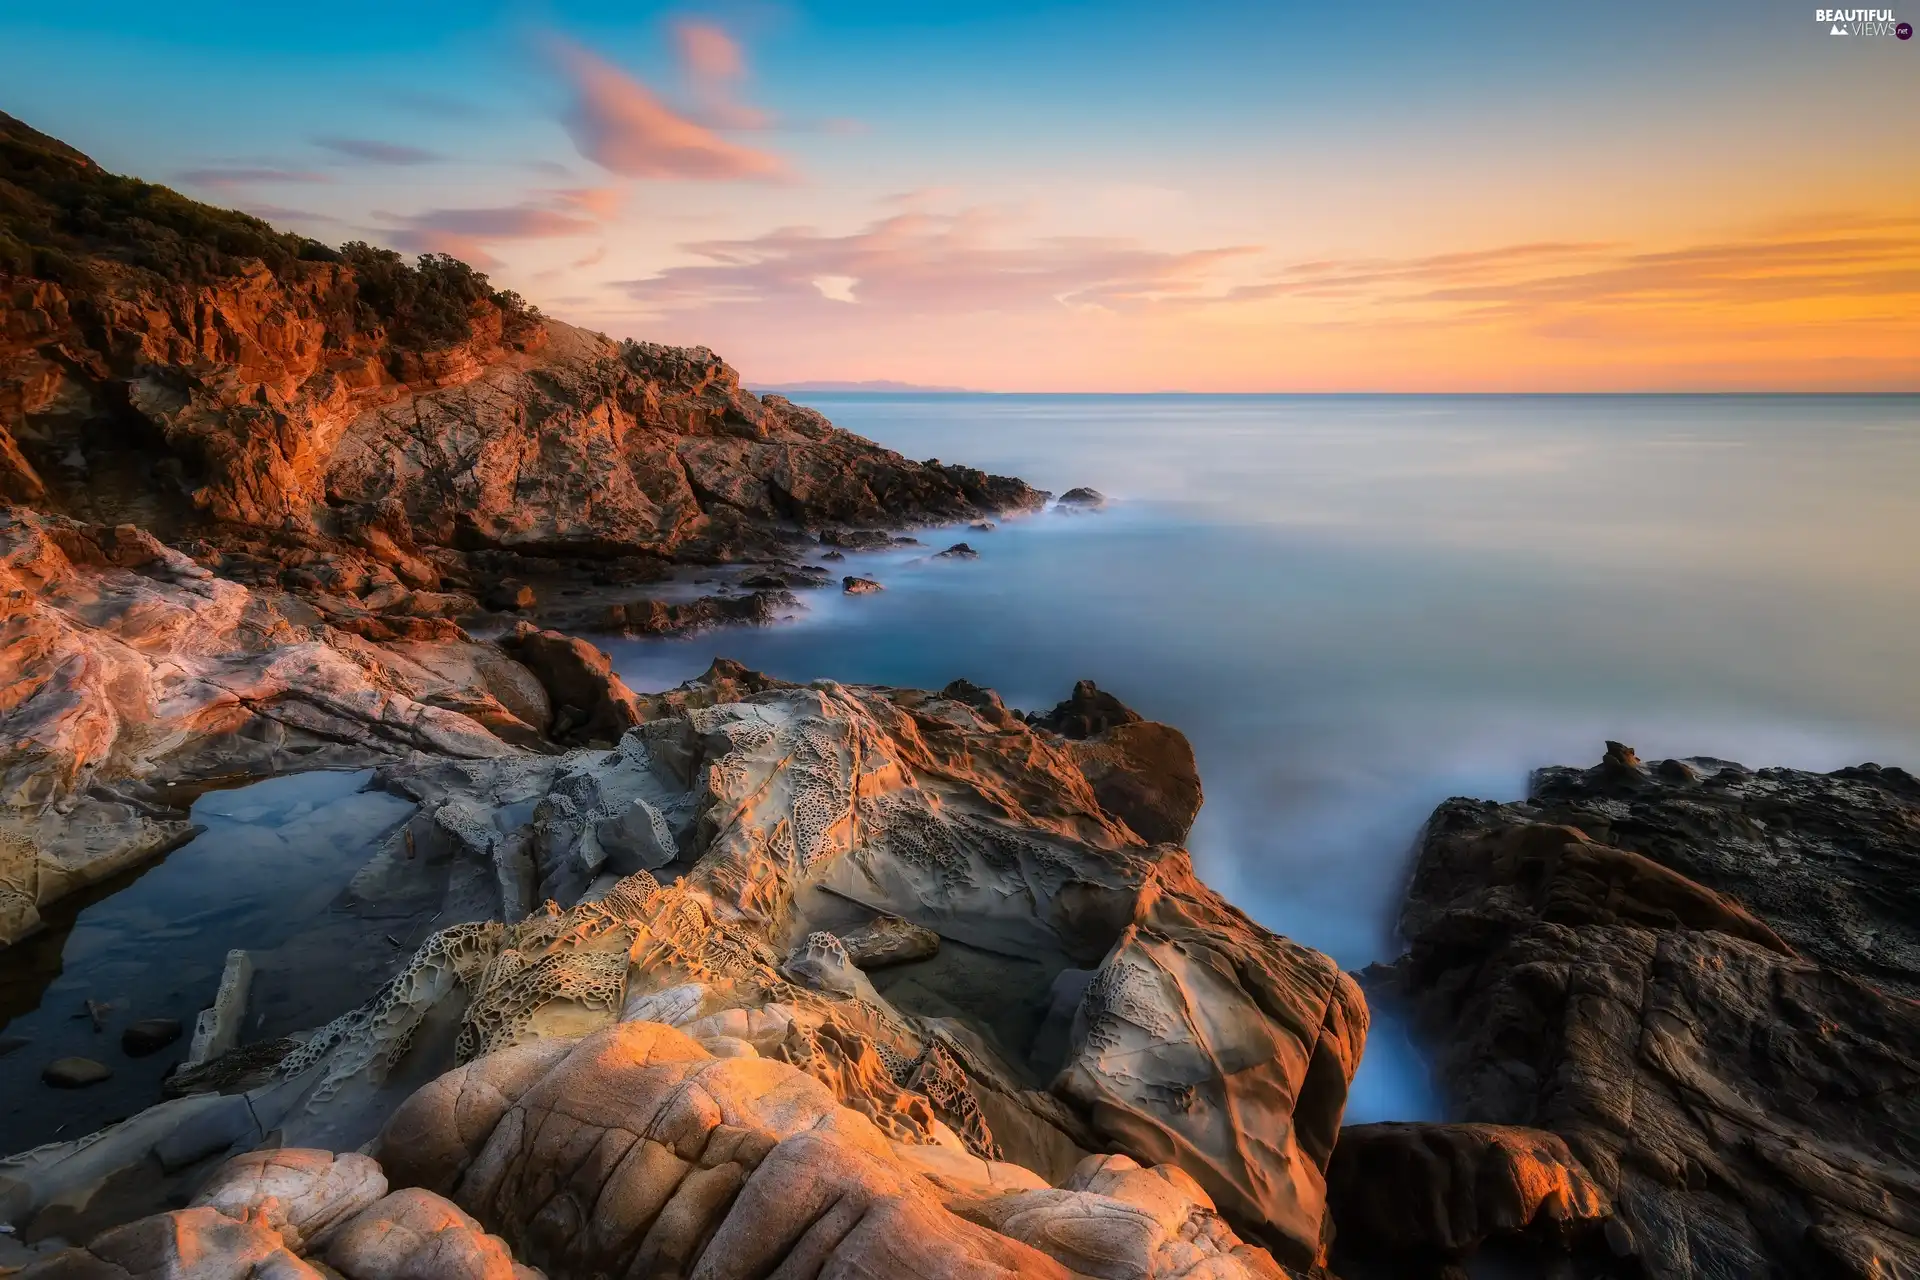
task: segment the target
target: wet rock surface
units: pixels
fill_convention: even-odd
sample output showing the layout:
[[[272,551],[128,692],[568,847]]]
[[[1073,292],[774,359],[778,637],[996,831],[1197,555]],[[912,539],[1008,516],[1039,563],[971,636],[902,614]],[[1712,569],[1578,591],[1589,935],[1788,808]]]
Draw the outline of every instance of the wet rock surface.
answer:
[[[1614,1220],[1588,1261],[1648,1277],[1902,1275],[1920,1265],[1915,1074],[1920,1055],[1920,1008],[1903,993],[1914,833],[1919,813],[1907,775],[1870,766],[1822,775],[1700,759],[1646,763],[1616,743],[1596,768],[1541,770],[1526,803],[1446,802],[1428,822],[1401,923],[1412,949],[1376,986],[1384,997],[1408,1001],[1437,1050],[1438,1077],[1461,1119],[1551,1130],[1613,1206]]]

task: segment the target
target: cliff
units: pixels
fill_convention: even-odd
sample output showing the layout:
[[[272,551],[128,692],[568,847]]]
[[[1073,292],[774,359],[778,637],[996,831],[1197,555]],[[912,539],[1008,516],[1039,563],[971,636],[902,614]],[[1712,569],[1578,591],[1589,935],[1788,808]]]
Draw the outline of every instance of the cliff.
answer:
[[[0,497],[108,526],[135,522],[170,543],[202,538],[213,551],[330,552],[387,566],[413,588],[469,583],[468,553],[488,549],[605,558],[636,555],[721,560],[777,548],[802,529],[951,520],[1040,505],[1045,497],[1017,480],[906,459],[777,396],[755,397],[711,351],[615,341],[548,319],[455,259],[429,254],[416,265],[362,243],[334,249],[103,170],[79,153],[0,114]]]

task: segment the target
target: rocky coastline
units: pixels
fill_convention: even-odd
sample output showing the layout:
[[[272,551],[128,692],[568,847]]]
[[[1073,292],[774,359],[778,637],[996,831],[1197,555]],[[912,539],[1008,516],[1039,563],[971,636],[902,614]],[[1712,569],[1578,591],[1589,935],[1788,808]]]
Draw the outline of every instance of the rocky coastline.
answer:
[[[1617,743],[1593,769],[1541,769],[1525,802],[1446,801],[1421,831],[1400,924],[1406,955],[1358,975],[1252,921],[1196,877],[1185,844],[1204,792],[1187,738],[1085,680],[1054,708],[1022,714],[964,678],[936,691],[774,678],[723,659],[674,690],[636,693],[581,631],[648,633],[777,621],[810,589],[865,593],[844,553],[903,545],[906,530],[1036,512],[1050,496],[1018,480],[887,451],[778,396],[753,396],[712,352],[613,341],[543,317],[459,264],[317,245],[113,174],[0,115],[0,597],[0,945],[31,936],[44,907],[192,838],[187,799],[205,789],[316,768],[372,768],[374,789],[412,806],[351,879],[354,900],[415,903],[423,929],[366,1002],[288,1036],[247,1034],[248,953],[236,950],[197,1027],[147,1025],[125,1052],[186,1052],[153,1105],[100,1131],[0,1158],[0,1275],[82,1278],[994,1276],[1137,1278],[1904,1276],[1920,1274],[1920,782],[1875,764],[1819,775],[1698,758],[1647,763]],[[1403,1011],[1430,1052],[1450,1122],[1342,1126],[1374,1005]]]

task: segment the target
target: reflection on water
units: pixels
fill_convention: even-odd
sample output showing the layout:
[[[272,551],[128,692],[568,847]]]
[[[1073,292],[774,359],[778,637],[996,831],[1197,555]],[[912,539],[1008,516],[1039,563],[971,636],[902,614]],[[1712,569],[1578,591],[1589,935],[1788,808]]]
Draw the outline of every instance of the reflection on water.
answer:
[[[76,1137],[157,1101],[161,1076],[186,1054],[194,1018],[211,999],[229,948],[266,952],[314,928],[367,857],[374,842],[412,810],[408,801],[362,790],[372,771],[304,773],[201,796],[191,810],[204,832],[165,858],[47,910],[48,928],[0,954],[0,1036],[28,1041],[0,1058],[0,1152],[16,1151],[51,1139]],[[271,1011],[279,1026],[248,1025],[247,1039],[323,1022],[353,1002],[339,997],[332,972],[313,972],[310,988],[327,1008],[279,998]],[[39,1081],[46,1062],[69,1054],[93,1058],[114,1070],[110,1082],[79,1091],[55,1091]],[[183,1038],[156,1055],[135,1059],[121,1052],[120,1033],[132,1021],[165,1017],[184,1023]],[[89,1000],[107,1007],[99,1031],[86,1011]]]
[[[1449,794],[1515,799],[1538,764],[1594,762],[1606,737],[1633,743],[1646,756],[1693,753],[1824,770],[1867,759],[1920,766],[1920,687],[1912,661],[1920,592],[1920,398],[1612,397],[1585,398],[818,396],[810,400],[838,423],[917,457],[961,459],[1056,490],[1089,484],[1121,499],[1103,514],[1009,520],[995,533],[928,534],[928,548],[849,558],[843,572],[871,573],[889,589],[869,598],[813,592],[805,621],[769,630],[606,645],[636,687],[663,688],[725,654],[781,676],[936,687],[964,675],[1026,710],[1050,705],[1087,677],[1193,739],[1208,799],[1191,840],[1202,875],[1262,922],[1357,966],[1393,955],[1392,921],[1418,824]],[[1433,1107],[1415,1054],[1396,1027],[1379,1026],[1353,1097],[1351,1120],[1429,1115]],[[978,561],[933,561],[925,553],[963,537],[982,553]]]

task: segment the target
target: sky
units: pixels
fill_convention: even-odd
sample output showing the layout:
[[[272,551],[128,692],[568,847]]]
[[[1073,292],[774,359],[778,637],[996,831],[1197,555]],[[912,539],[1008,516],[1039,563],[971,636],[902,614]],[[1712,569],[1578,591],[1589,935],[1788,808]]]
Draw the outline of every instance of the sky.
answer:
[[[1855,391],[1920,389],[1920,39],[1833,32],[1812,7],[1774,3],[1259,3],[788,3],[736,0],[691,7],[626,3],[352,0],[303,7],[229,0],[0,0],[0,106],[104,164],[333,243],[354,239],[463,256],[558,319],[621,336],[715,348],[754,386],[809,380],[879,380],[1009,391]]]

